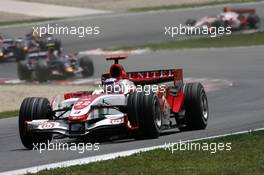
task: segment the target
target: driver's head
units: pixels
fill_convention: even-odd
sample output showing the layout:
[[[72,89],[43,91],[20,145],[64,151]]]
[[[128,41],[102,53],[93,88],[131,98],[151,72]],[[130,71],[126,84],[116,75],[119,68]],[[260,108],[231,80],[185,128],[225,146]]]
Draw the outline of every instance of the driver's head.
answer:
[[[119,79],[113,78],[109,78],[107,79],[103,82],[104,84],[104,92],[107,94],[119,94],[123,92],[122,89],[122,88],[119,81],[117,80]]]

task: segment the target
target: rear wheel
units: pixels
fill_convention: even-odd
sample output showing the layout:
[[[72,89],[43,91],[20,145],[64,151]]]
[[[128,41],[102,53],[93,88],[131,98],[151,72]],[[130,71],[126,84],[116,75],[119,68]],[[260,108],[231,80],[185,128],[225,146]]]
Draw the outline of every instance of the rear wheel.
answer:
[[[185,86],[184,90],[185,96],[184,106],[185,114],[185,118],[181,119],[178,124],[185,126],[183,127],[178,128],[182,131],[188,130],[192,130],[205,129],[207,125],[207,122],[209,117],[209,113],[207,97],[203,87],[201,83],[187,83]]]
[[[145,138],[148,139],[155,138],[159,137],[160,133],[160,129],[162,124],[162,120],[161,118],[162,116],[160,103],[158,98],[156,94],[152,92],[148,95],[147,95],[143,92],[133,92],[129,94],[128,101],[127,100],[128,108],[128,118],[132,126],[139,126],[139,131],[133,134],[136,139],[141,139]]]
[[[20,80],[31,80],[32,76],[32,72],[28,69],[27,64],[27,62],[25,61],[19,61],[17,65],[17,70],[18,76]]]
[[[92,60],[88,57],[83,57],[81,58],[80,59],[80,65],[83,70],[82,73],[83,77],[91,77],[94,73],[94,66]]]
[[[256,15],[249,15],[248,20],[249,27],[253,29],[257,29],[260,28],[260,18]]]
[[[19,116],[19,132],[22,143],[25,147],[29,149],[33,149],[34,145],[36,145],[40,143],[47,143],[47,142],[52,140],[52,134],[48,133],[33,133],[28,130],[25,122],[34,120],[39,119],[52,119],[51,112],[51,107],[49,101],[45,98],[35,97],[32,97],[24,99],[20,107]]]

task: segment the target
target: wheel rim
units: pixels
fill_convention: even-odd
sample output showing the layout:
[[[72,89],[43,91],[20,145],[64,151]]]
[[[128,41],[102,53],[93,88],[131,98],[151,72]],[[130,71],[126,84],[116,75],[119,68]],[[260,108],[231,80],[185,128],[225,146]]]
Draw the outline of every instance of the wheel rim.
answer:
[[[203,93],[201,99],[201,105],[203,117],[206,121],[208,118],[208,104],[207,99],[205,93]]]
[[[155,100],[153,108],[154,107],[153,111],[154,109],[154,120],[157,127],[160,128],[161,126],[161,119],[160,110],[160,106],[156,98]]]

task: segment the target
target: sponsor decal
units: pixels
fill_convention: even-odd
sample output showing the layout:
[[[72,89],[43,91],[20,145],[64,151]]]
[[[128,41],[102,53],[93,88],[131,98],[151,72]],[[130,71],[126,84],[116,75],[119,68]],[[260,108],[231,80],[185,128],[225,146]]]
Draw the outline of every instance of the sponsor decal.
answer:
[[[55,127],[55,123],[51,122],[46,122],[40,125],[39,126],[40,129],[51,129]]]
[[[102,96],[100,95],[88,95],[90,96],[86,96],[82,97],[75,103],[74,108],[76,110],[81,110],[89,106],[97,97]]]
[[[74,106],[75,111],[76,110],[80,110],[86,108],[88,106],[90,106],[88,105],[92,102],[89,100],[80,100],[82,101],[77,101],[75,105]]]
[[[124,119],[122,118],[118,118],[120,119],[115,119],[111,120],[111,123],[115,125],[119,124],[124,123]]]
[[[80,114],[82,112],[80,111],[75,111],[74,114]]]

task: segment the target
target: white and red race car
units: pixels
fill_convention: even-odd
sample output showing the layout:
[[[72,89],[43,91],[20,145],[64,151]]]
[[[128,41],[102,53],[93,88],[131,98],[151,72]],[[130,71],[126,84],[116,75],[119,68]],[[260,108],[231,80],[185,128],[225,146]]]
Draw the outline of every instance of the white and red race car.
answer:
[[[162,131],[177,127],[182,131],[187,130],[206,129],[209,114],[207,96],[201,83],[183,83],[183,73],[182,69],[177,69],[157,70],[137,72],[126,72],[123,66],[117,62],[121,59],[125,59],[126,55],[107,58],[107,60],[114,60],[114,64],[110,68],[110,72],[101,76],[102,83],[99,89],[92,91],[76,92],[64,94],[64,100],[61,101],[55,98],[50,103],[47,98],[37,97],[33,97],[25,98],[21,105],[19,113],[19,129],[21,141],[26,148],[33,149],[33,145],[40,143],[46,143],[54,138],[60,138],[64,137],[75,138],[92,138],[124,136],[134,137],[136,139],[158,138]]]
[[[256,9],[247,9],[243,8],[239,9],[227,7],[224,7],[222,13],[218,15],[214,16],[206,16],[201,19],[197,21],[193,19],[188,19],[185,24],[188,26],[199,27],[205,27],[209,28],[214,27],[226,27],[224,28],[230,27],[231,30],[255,29],[261,28],[260,27],[260,23],[261,21],[259,17],[256,13]]]

